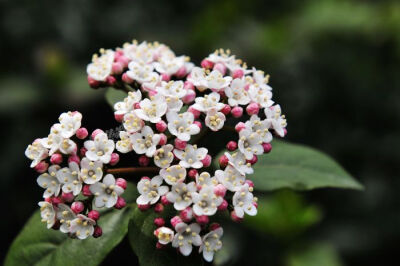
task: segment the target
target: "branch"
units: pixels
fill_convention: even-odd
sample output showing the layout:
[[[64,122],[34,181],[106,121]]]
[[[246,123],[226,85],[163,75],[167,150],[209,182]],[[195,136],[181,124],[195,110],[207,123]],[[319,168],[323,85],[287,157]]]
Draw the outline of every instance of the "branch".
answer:
[[[159,172],[159,168],[155,167],[127,167],[125,168],[121,168],[107,169],[106,172],[110,174],[158,174]]]

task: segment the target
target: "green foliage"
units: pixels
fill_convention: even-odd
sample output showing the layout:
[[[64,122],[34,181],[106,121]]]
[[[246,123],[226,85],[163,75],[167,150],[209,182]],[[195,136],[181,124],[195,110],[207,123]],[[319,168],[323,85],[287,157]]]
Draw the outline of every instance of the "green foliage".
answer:
[[[123,101],[123,100],[127,95],[127,93],[121,90],[117,90],[113,88],[107,88],[106,92],[105,93],[105,98],[108,104],[113,108],[113,107],[116,102]]]
[[[337,253],[334,248],[330,245],[326,243],[314,243],[316,244],[309,245],[302,248],[293,252],[288,256],[286,266],[318,266],[322,265],[327,266],[341,266],[342,263]]]

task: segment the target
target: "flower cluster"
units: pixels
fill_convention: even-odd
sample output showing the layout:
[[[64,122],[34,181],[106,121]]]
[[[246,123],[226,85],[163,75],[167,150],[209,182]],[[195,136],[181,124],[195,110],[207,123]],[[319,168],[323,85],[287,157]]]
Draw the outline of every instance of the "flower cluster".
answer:
[[[119,162],[119,155],[113,152],[115,148],[114,140],[109,140],[106,134],[100,129],[95,130],[88,139],[88,132],[86,128],[81,127],[82,114],[78,112],[67,112],[60,115],[59,122],[53,125],[48,136],[44,138],[37,139],[26,148],[25,155],[32,161],[31,167],[41,174],[37,179],[37,184],[44,189],[43,196],[44,200],[39,202],[42,221],[47,224],[48,228],[58,229],[74,238],[84,239],[90,236],[98,237],[102,235],[102,230],[98,223],[101,208],[111,208],[122,209],[126,204],[122,196],[127,184],[123,178],[115,179],[112,174],[107,174],[106,168],[107,164],[114,165]]]
[[[142,211],[153,207],[156,212],[161,213],[166,205],[171,204],[178,214],[170,219],[170,226],[166,226],[165,218],[157,217],[154,222],[157,227],[154,233],[158,241],[156,246],[160,248],[170,243],[186,256],[192,252],[192,246],[197,246],[206,261],[212,261],[214,253],[222,247],[221,237],[224,230],[218,225],[210,222],[210,218],[218,212],[230,211],[231,218],[236,221],[243,219],[245,215],[257,215],[257,199],[253,194],[253,182],[246,176],[253,173],[252,165],[257,162],[257,156],[271,151],[273,135],[284,137],[286,133],[286,120],[279,105],[274,105],[272,98],[272,88],[268,85],[269,76],[254,68],[249,69],[246,64],[228,52],[221,49],[202,60],[200,68],[189,62],[186,56],[176,56],[167,46],[157,43],[139,43],[135,41],[115,50],[101,50],[99,55],[94,55],[92,63],[87,67],[89,84],[93,87],[110,86],[128,91],[128,95],[124,100],[115,104],[115,117],[124,127],[116,144],[116,149],[122,153],[134,153],[140,155],[138,163],[142,166],[154,165],[158,169],[156,174],[151,177],[144,176],[136,185],[140,195],[137,199],[138,206]],[[228,119],[236,124],[237,138],[228,141],[226,145],[228,152],[219,158],[221,169],[215,170],[210,166],[212,158],[206,147],[198,147],[198,141],[206,130],[215,132],[227,129]],[[37,157],[44,155],[38,152]]]

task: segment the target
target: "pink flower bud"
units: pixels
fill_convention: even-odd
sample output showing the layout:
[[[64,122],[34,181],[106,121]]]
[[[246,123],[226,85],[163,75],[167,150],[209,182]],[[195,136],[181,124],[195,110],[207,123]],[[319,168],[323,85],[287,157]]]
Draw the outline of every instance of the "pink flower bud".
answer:
[[[208,153],[205,158],[202,160],[200,161],[203,163],[203,167],[209,167],[211,164],[212,158]]]
[[[187,144],[187,142],[179,139],[177,137],[174,141],[175,147],[176,149],[181,150],[185,149],[185,148]]]
[[[162,81],[166,81],[166,82],[170,81],[171,78],[170,75],[169,75],[165,73],[164,73],[160,75],[162,76],[161,77]]]
[[[38,163],[34,168],[35,171],[39,173],[43,173],[47,171],[49,164],[44,161],[42,161]]]
[[[224,211],[226,210],[228,206],[228,202],[224,199],[222,203],[218,206],[218,210],[220,211]]]
[[[150,208],[150,204],[145,204],[141,205],[143,204],[139,204],[137,205],[139,210],[141,211],[145,211],[149,209]]]
[[[205,225],[209,223],[209,217],[206,215],[203,215],[199,216],[195,216],[196,222],[201,225]]]
[[[283,129],[284,133],[284,136],[286,136],[288,132],[286,128]]]
[[[195,169],[191,169],[188,171],[188,175],[189,177],[194,179],[198,175],[198,171]]]
[[[112,152],[111,157],[109,164],[112,166],[116,165],[119,161],[120,157],[119,159],[119,154],[115,153],[113,153]]]
[[[85,139],[88,135],[88,132],[86,128],[82,127],[80,128],[76,131],[76,134],[77,138],[81,139]]]
[[[258,203],[256,202],[251,203],[254,205],[252,206],[256,206],[254,207],[258,208]]]
[[[214,187],[214,192],[217,196],[224,197],[226,193],[227,190],[225,186],[221,184],[218,184],[218,185]]]
[[[253,181],[252,181],[248,179],[245,181],[246,185],[247,183],[249,187],[254,187],[254,185]]]
[[[244,71],[241,69],[237,69],[233,71],[232,78],[234,79],[239,78],[239,79],[243,77],[244,75]]]
[[[216,223],[212,223],[209,227],[210,231],[213,231],[221,227],[220,224]]]
[[[101,83],[102,82],[98,82],[100,81],[95,80],[89,76],[87,78],[89,86],[94,89],[96,89],[100,87]]]
[[[206,59],[205,59],[201,61],[201,67],[206,69],[210,69],[213,68],[214,64],[213,62]]]
[[[195,119],[197,119],[200,115],[202,113],[191,106],[188,108],[188,111],[192,113],[193,114]]]
[[[80,164],[80,160],[79,156],[78,156],[75,154],[71,155],[70,155],[68,159],[68,163],[74,162],[78,164],[78,165]]]
[[[164,245],[159,242],[157,242],[156,245],[156,249],[160,250],[161,249],[165,248],[165,245]]]
[[[173,227],[175,228],[178,224],[183,222],[181,218],[178,216],[173,216],[175,217],[171,218],[170,222]]]
[[[218,92],[218,90],[214,90],[212,89],[214,91],[219,93],[221,98],[226,98],[226,94],[225,93],[223,90],[219,90]]]
[[[61,197],[53,197],[52,199],[52,203],[57,206],[59,203],[63,203],[63,199],[62,201]]]
[[[84,209],[84,204],[82,202],[78,201],[74,202],[73,202],[71,206],[71,210],[76,214],[77,214],[81,213]]]
[[[100,215],[99,211],[95,210],[91,210],[88,214],[88,216],[89,218],[95,220],[93,221],[97,221],[99,219]]]
[[[224,115],[228,115],[231,111],[231,107],[227,104],[225,104],[223,108],[222,107],[221,111]]]
[[[223,155],[219,158],[219,164],[221,169],[223,169],[227,166],[229,161],[228,157],[225,154]]]
[[[164,208],[163,204],[159,203],[157,203],[154,208],[154,210],[156,213],[160,213],[163,212]]]
[[[74,196],[72,192],[67,193],[63,192],[62,193],[61,197],[64,202],[71,202],[73,201],[75,196]]]
[[[258,160],[258,159],[257,155],[253,155],[253,158],[249,160],[246,160],[246,162],[252,164],[250,165],[254,165]]]
[[[258,114],[260,108],[258,104],[253,102],[254,103],[250,103],[246,108],[246,110],[247,114],[251,116],[252,115]]]
[[[186,89],[186,94],[182,99],[183,103],[185,104],[189,104],[193,102],[196,97],[196,92],[193,90],[189,90],[191,89],[187,90]]]
[[[50,161],[53,164],[58,164],[62,163],[63,159],[63,156],[62,155],[58,153],[55,153],[51,156]]]
[[[134,104],[134,109],[140,109],[141,107],[140,108],[140,103],[139,102]]]
[[[244,88],[247,92],[249,90],[250,86],[249,82],[248,85],[247,83]]]
[[[160,144],[161,146],[166,144],[167,142],[167,136],[165,134],[161,133],[160,136],[159,146]]]
[[[110,75],[111,76],[107,76],[106,81],[106,82],[109,86],[113,86],[117,81],[115,77]]]
[[[123,56],[119,56],[117,59],[117,62],[121,63],[121,64],[123,67],[124,68],[128,67],[128,65],[130,61],[130,59],[122,55]]]
[[[182,66],[175,74],[176,77],[180,79],[180,78],[184,78],[186,76],[187,72],[186,67],[184,66]]]
[[[149,165],[150,161],[150,159],[145,155],[141,155],[138,160],[139,164],[139,165],[144,167]]]
[[[170,204],[171,202],[170,203],[165,195],[161,197],[161,202],[164,206]]]
[[[193,218],[193,212],[191,207],[188,207],[186,208],[180,212],[180,215],[179,215],[183,222],[187,223],[191,221]]]
[[[123,120],[124,114],[114,114],[114,117],[117,122],[122,122]]]
[[[116,75],[118,75],[122,73],[123,71],[123,67],[122,63],[118,62],[114,62],[112,65],[112,73]]]
[[[141,180],[152,180],[147,176],[143,176],[142,175]]]
[[[202,125],[200,121],[195,121],[192,123],[198,126],[200,130],[202,129]]]
[[[123,56],[124,54],[123,50],[121,50],[117,48],[117,50],[115,52],[114,57],[114,61],[117,61],[119,57]]]
[[[236,124],[235,129],[238,133],[243,129],[247,128],[246,127],[244,123],[242,122],[240,122]]]
[[[233,151],[237,149],[238,145],[237,146],[237,142],[233,141],[229,141],[226,146],[226,147],[229,151]]]
[[[165,121],[162,120],[156,123],[156,127],[157,131],[162,132],[160,133],[165,132],[166,128],[167,130],[167,125]]]
[[[84,185],[82,190],[82,194],[87,197],[91,196],[92,194],[90,190],[90,185]]]
[[[87,149],[83,147],[81,148],[80,149],[80,156],[83,157],[86,155]]]
[[[114,208],[119,209],[121,209],[126,206],[126,201],[124,200],[125,199],[119,196],[115,205],[114,204]]]
[[[232,108],[231,112],[232,116],[236,118],[240,118],[243,114],[243,108],[238,106],[237,106],[233,108]]]
[[[227,74],[226,73],[226,66],[222,63],[216,63],[213,68],[213,70],[217,70],[218,71],[223,75]]]
[[[91,135],[91,139],[94,140],[97,134],[102,133],[104,133],[104,131],[100,129],[97,129],[93,131]]]
[[[102,228],[100,226],[96,226],[94,229],[93,236],[95,238],[101,237],[102,235]]]
[[[262,143],[263,149],[264,149],[264,153],[269,153],[272,149],[272,145],[269,143]]]
[[[184,89],[190,90],[194,90],[195,88],[192,82],[188,81],[185,81],[184,84]]]
[[[125,73],[123,73],[122,76],[122,81],[125,83],[130,84],[134,82],[135,81],[131,78]]]
[[[125,190],[127,187],[127,181],[125,179],[121,178],[117,178],[115,184],[116,185],[120,187]]]
[[[165,225],[165,220],[163,218],[159,217],[154,219],[154,223],[157,227],[161,227]],[[157,234],[158,236],[158,231]]]
[[[231,214],[231,218],[234,222],[238,222],[238,223],[242,222],[243,218],[241,218],[236,215],[235,211],[232,211]]]

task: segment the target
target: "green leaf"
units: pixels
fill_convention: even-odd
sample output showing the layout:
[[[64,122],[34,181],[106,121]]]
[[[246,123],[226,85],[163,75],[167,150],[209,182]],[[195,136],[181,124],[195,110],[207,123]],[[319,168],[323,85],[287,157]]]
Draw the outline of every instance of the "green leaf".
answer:
[[[339,256],[334,248],[330,244],[326,243],[314,243],[316,244],[306,246],[297,251],[293,252],[288,256],[286,265],[291,266],[318,266],[322,265],[327,266],[339,266],[343,265]]]
[[[113,108],[113,107],[116,102],[123,101],[123,99],[127,97],[127,93],[121,90],[119,90],[112,88],[107,88],[106,92],[105,93],[105,97],[108,104]]]
[[[337,163],[327,155],[314,149],[303,145],[295,144],[274,140],[272,144],[273,148],[271,153],[259,156],[259,161],[254,166],[254,174],[249,177],[254,181],[256,190],[265,191],[287,188],[298,190],[308,190],[327,187],[363,190],[363,186],[357,181]]]
[[[96,239],[92,237],[85,240],[81,240],[68,238],[66,234],[53,230],[47,230],[45,224],[41,223],[40,212],[36,211],[28,221],[20,233],[11,245],[5,261],[5,265],[66,265],[97,265],[102,261],[113,248],[119,244],[127,233],[128,224],[134,208],[130,204],[122,210],[111,209],[103,213],[99,221],[99,225],[103,228],[103,235]],[[124,194],[127,202],[131,202],[135,196],[136,190],[132,184],[129,184]]]
[[[163,249],[157,251],[156,246],[157,240],[153,233],[156,228],[154,224],[154,218],[161,216],[150,210],[142,212],[137,207],[134,211],[132,218],[129,224],[129,230],[128,235],[131,246],[133,250],[138,257],[140,266],[158,266],[181,265],[195,266],[196,265],[202,265],[204,262],[198,253],[198,248],[194,247],[190,256],[185,257],[169,245]],[[171,206],[166,206],[166,207],[163,213],[163,217],[172,217],[171,215],[172,211]]]

